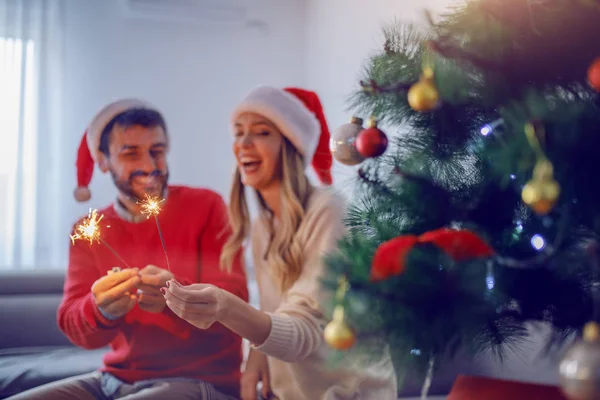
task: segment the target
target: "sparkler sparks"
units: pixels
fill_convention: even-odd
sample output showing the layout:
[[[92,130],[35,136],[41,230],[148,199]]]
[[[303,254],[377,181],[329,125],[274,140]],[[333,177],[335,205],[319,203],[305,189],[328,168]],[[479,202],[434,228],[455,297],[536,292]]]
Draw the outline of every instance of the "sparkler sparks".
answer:
[[[146,199],[137,203],[141,205],[141,211],[143,215],[145,215],[149,218],[152,216],[156,217],[161,211],[161,204],[164,200],[157,197],[149,196],[151,195],[146,194]]]
[[[145,200],[137,203],[141,205],[141,213],[147,216],[148,219],[153,216],[154,216],[157,228],[165,256],[168,271],[171,271],[170,264],[166,248],[166,246],[158,218],[161,211],[160,204],[165,201],[163,199],[145,194]]]
[[[88,215],[88,217],[83,220],[82,223],[76,226],[74,235],[70,235],[73,246],[76,240],[86,240],[92,245],[94,241],[100,242],[100,228],[99,223],[104,217],[101,213],[100,216],[94,208],[94,210],[90,209]]]
[[[84,218],[82,222],[75,227],[75,233],[70,236],[73,246],[77,240],[84,240],[88,241],[90,245],[96,242],[103,244],[126,268],[131,268],[115,250],[101,237],[100,226],[100,222],[104,216],[103,214],[98,214],[96,209],[89,208],[88,217]],[[107,225],[106,227],[111,227]]]

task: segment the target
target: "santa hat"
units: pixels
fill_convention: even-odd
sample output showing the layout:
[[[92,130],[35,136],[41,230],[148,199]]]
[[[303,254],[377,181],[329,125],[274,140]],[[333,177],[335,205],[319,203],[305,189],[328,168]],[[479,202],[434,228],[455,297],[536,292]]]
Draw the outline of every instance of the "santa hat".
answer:
[[[137,99],[123,99],[111,103],[98,112],[89,125],[83,136],[78,149],[76,162],[77,176],[77,187],[74,192],[75,199],[79,202],[83,202],[88,201],[91,197],[91,193],[88,187],[91,181],[93,174],[95,165],[98,161],[100,156],[100,141],[102,132],[112,119],[124,112],[133,109],[139,108],[156,109],[148,103]]]
[[[319,97],[315,92],[297,88],[287,88],[281,89],[268,86],[259,86],[251,91],[234,110],[232,117],[234,121],[241,114],[248,112],[260,114],[275,124],[282,133],[296,148],[303,156],[306,168],[311,163],[321,182],[328,185],[332,183],[331,169],[333,160],[329,148],[330,133]]]

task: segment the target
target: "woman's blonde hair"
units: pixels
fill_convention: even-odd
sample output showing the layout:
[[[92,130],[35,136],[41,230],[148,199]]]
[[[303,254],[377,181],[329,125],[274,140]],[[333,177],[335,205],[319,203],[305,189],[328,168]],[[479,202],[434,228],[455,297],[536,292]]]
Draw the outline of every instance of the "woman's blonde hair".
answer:
[[[270,266],[272,274],[279,284],[282,291],[289,289],[300,275],[304,258],[303,250],[295,235],[305,215],[305,210],[312,188],[304,172],[304,162],[302,156],[287,138],[283,137],[283,145],[279,163],[281,180],[281,216],[277,230],[273,225],[273,214],[266,204],[260,193],[256,192],[260,209],[260,213],[268,218],[270,222],[269,226],[271,241],[264,256]],[[241,176],[238,168],[236,168],[230,193],[229,216],[233,232],[225,244],[220,257],[221,268],[230,271],[233,261],[242,248],[244,241],[250,232],[250,215]]]

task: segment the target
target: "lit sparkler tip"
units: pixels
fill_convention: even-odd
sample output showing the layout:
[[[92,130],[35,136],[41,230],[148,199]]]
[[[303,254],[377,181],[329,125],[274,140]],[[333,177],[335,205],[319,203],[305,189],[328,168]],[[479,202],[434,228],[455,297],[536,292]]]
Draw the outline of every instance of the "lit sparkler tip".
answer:
[[[75,227],[75,233],[69,237],[74,245],[76,240],[87,240],[91,244],[95,241],[100,242],[100,229],[99,222],[105,217],[101,214],[97,214],[97,210],[90,209],[87,217],[83,219],[83,221]]]
[[[164,199],[146,194],[145,196],[145,200],[137,203],[141,205],[141,213],[149,218],[152,216],[157,216],[161,211],[160,205],[164,200]]]

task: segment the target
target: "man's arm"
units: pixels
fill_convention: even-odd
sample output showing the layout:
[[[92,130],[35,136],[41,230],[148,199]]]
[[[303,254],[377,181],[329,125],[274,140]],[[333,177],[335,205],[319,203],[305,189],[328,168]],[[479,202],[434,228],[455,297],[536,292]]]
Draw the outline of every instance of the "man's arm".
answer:
[[[58,309],[58,325],[72,343],[86,349],[100,348],[109,344],[119,332],[118,328],[122,322],[121,318],[114,320],[107,319],[99,310],[94,300],[91,290],[93,284],[100,276],[94,264],[88,243],[78,242],[70,248],[69,257],[69,263],[64,288],[63,299]]]

